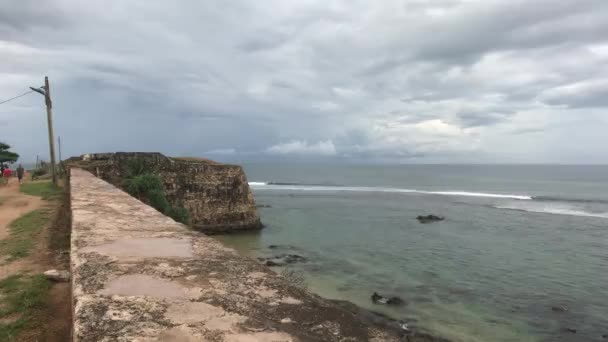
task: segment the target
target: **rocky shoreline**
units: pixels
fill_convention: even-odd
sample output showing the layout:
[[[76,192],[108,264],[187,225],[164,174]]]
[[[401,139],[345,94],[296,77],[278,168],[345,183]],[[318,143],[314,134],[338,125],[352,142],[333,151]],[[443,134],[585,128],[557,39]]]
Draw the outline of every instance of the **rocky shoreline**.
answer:
[[[420,342],[450,342],[450,340],[437,336],[416,326],[415,322],[404,320],[399,320],[377,311],[367,309],[347,300],[324,299],[346,311],[365,324],[378,327],[389,332],[394,335],[398,336],[399,341]],[[277,269],[292,270],[288,268],[292,264],[309,262],[309,258],[296,253],[302,253],[296,248],[289,245],[268,245],[268,250],[276,253],[269,256],[255,258],[261,265]],[[386,305],[399,306],[408,304],[405,300],[396,296],[384,296],[374,292],[370,297],[373,304],[382,305]]]
[[[410,327],[407,322],[400,321],[382,313],[363,308],[349,301],[343,300],[330,300],[331,302],[352,313],[362,321],[368,324],[379,326],[400,336],[402,341],[413,342],[450,342],[450,340],[440,337],[432,335],[433,334],[416,327]]]

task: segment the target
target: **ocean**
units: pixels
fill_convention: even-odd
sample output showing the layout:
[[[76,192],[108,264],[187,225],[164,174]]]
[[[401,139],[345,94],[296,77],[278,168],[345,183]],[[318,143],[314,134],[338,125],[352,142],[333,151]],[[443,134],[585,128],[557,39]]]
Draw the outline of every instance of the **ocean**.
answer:
[[[289,268],[304,273],[310,290],[328,298],[348,300],[366,308],[385,313],[408,324],[457,341],[607,341],[601,336],[608,333],[608,166],[508,165],[319,165],[251,164],[244,167],[256,200],[265,228],[261,232],[217,237],[243,254],[253,257],[268,257],[281,252],[298,254],[307,257],[307,262],[291,264]],[[370,297],[373,292],[402,297],[407,305],[396,307],[372,304]],[[445,216],[444,221],[421,225],[415,216],[427,214]],[[280,245],[272,250],[269,245]]]

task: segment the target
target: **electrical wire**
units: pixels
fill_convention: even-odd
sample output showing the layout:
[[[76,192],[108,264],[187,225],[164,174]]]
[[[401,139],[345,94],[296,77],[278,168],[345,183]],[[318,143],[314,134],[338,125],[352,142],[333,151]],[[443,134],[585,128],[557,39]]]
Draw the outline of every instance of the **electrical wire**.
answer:
[[[4,104],[5,103],[21,97],[26,95],[34,91],[32,90],[31,90],[24,93],[16,96],[3,101],[0,101],[0,104]]]

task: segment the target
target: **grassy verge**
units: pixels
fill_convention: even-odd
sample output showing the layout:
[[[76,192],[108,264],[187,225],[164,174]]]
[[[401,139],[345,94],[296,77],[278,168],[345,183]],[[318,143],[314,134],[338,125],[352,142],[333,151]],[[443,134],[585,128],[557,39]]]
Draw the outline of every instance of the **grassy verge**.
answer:
[[[30,212],[22,216],[10,223],[9,227],[10,231],[9,237],[0,241],[0,255],[9,255],[9,261],[27,256],[36,243],[36,237],[40,232],[44,226],[49,221],[51,213],[48,209],[39,209]]]
[[[26,194],[35,196],[39,196],[46,200],[50,200],[55,199],[61,196],[62,191],[61,187],[53,185],[51,181],[39,181],[35,182],[30,182],[20,185],[20,191]]]
[[[0,341],[17,341],[17,337],[24,329],[28,329],[35,326],[39,323],[36,319],[47,306],[48,298],[48,293],[51,285],[47,279],[42,275],[24,276],[26,275],[14,275],[0,281],[0,297],[2,300],[0,303]]]
[[[57,206],[54,218],[50,227],[49,226],[48,243],[51,250],[60,255],[67,256],[69,257],[68,252],[70,248],[71,218],[69,184],[67,182],[60,197],[58,197]],[[69,267],[69,260],[66,260],[65,268]]]

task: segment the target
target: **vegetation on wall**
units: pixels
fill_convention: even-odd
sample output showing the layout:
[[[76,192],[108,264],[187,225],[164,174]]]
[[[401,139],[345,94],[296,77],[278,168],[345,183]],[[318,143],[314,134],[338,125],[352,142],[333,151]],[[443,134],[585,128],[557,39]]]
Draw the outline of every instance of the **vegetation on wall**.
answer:
[[[190,216],[187,210],[180,206],[172,206],[167,199],[164,190],[161,178],[157,175],[152,173],[153,167],[144,160],[136,159],[128,161],[126,177],[123,181],[123,187],[128,193],[161,212],[177,221],[188,225],[190,221]]]

